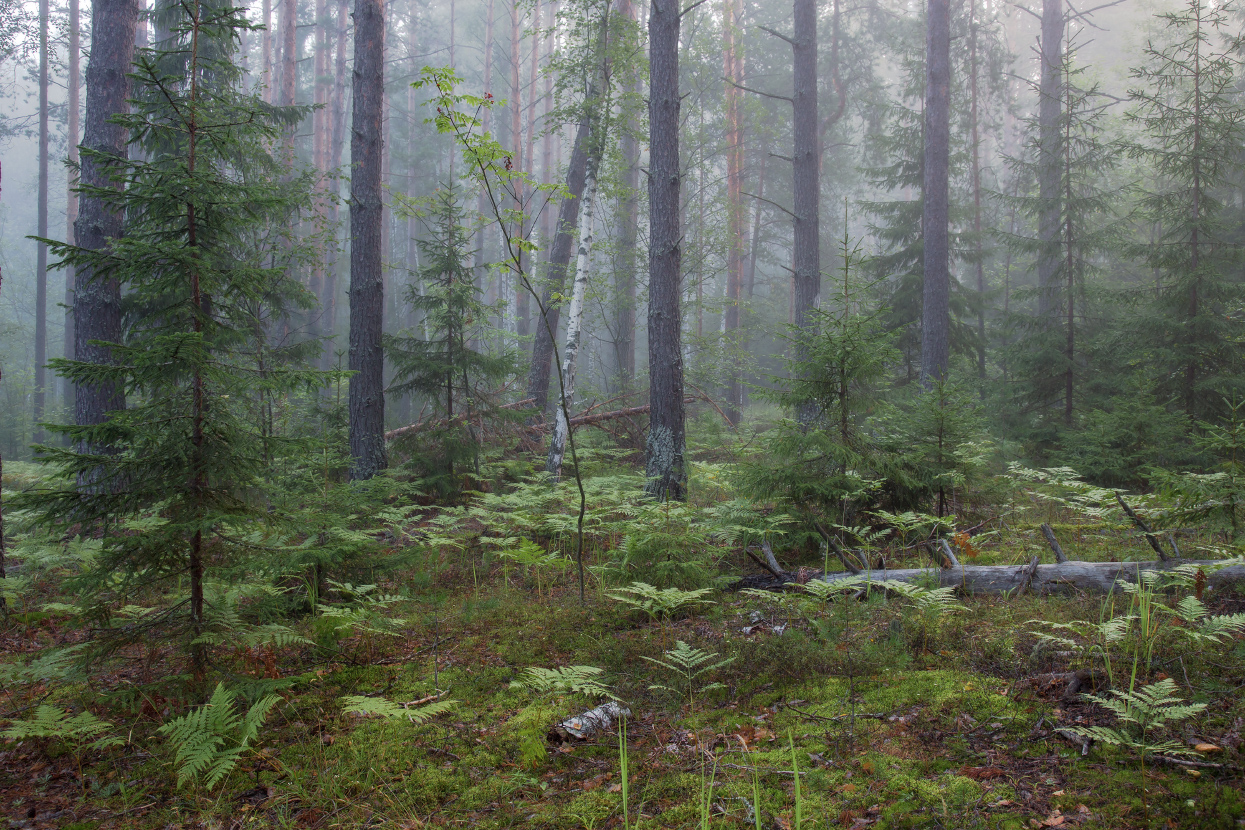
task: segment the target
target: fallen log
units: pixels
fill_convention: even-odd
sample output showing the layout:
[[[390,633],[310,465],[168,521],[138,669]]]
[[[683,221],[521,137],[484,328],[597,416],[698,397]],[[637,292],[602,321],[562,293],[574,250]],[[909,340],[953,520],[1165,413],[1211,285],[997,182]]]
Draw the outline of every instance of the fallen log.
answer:
[[[387,441],[393,441],[399,438],[434,428],[457,424],[465,423],[469,416],[465,413],[451,418],[441,418],[418,422],[386,432],[383,437]],[[516,410],[529,407],[534,403],[534,399],[528,399],[518,402],[499,405],[496,409],[509,410]],[[482,419],[482,413],[476,412],[470,415],[470,419],[478,421]]]
[[[1136,583],[1140,571],[1171,570],[1178,566],[1191,565],[1207,569],[1207,589],[1214,590],[1245,581],[1245,564],[1238,563],[1225,566],[1223,560],[1171,560],[1164,562],[1095,562],[1073,561],[1045,565],[1029,562],[1019,565],[985,566],[965,566],[938,568],[878,569],[855,575],[845,571],[812,577],[819,580],[832,581],[863,577],[871,581],[929,582],[940,587],[953,587],[966,595],[1015,594],[1030,592],[1037,595],[1086,593],[1107,594],[1119,590],[1123,583]],[[771,578],[746,577],[733,586],[783,590],[782,584]]]

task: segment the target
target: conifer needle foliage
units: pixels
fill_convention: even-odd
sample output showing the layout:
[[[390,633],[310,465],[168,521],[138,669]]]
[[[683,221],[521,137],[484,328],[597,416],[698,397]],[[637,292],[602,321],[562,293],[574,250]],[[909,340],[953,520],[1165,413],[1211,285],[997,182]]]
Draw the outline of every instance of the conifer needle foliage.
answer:
[[[387,352],[397,371],[391,392],[415,394],[432,404],[434,426],[419,434],[423,473],[444,492],[456,491],[455,470],[462,472],[468,464],[478,476],[481,437],[478,424],[481,418],[497,418],[504,412],[492,393],[514,369],[515,357],[508,351],[491,352],[477,347],[485,338],[489,309],[482,300],[469,259],[469,233],[456,189],[451,186],[438,190],[424,219],[430,235],[418,241],[423,265],[405,293],[408,305],[422,317],[420,325],[388,340]]]
[[[309,202],[310,178],[287,171],[268,151],[307,108],[274,108],[243,88],[242,72],[232,60],[241,33],[252,28],[243,10],[220,0],[185,0],[169,9],[170,36],[158,50],[142,50],[134,67],[135,97],[129,114],[118,116],[136,149],[125,158],[104,157],[116,186],[90,190],[126,214],[126,234],[101,251],[46,241],[62,263],[123,284],[129,309],[123,341],[109,344],[113,363],[52,360],[55,370],[75,384],[111,384],[125,390],[128,405],[97,426],[57,426],[53,430],[68,439],[69,447],[42,447],[42,459],[59,469],[64,487],[34,491],[26,501],[45,524],[103,537],[101,550],[80,581],[86,613],[115,641],[145,636],[154,629],[182,638],[201,677],[207,661],[205,581],[209,572],[237,562],[263,546],[262,534],[252,534],[255,524],[268,522],[262,481],[271,459],[294,448],[273,434],[266,404],[272,397],[322,384],[323,374],[298,368],[268,343],[268,328],[315,301],[289,271],[309,250],[284,237],[290,218]],[[158,611],[123,626],[108,624],[108,608],[150,591],[164,591]]]

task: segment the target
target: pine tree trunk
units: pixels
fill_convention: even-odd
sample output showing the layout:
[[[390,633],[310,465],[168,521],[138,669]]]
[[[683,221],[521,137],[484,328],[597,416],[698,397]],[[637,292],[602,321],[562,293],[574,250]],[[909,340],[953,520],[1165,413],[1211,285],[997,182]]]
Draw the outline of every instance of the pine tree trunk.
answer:
[[[794,183],[793,187],[794,229],[793,245],[794,301],[793,322],[800,329],[807,325],[810,311],[816,307],[820,286],[820,229],[819,225],[820,169],[817,75],[817,17],[815,0],[797,0],[794,5],[793,70],[794,81],[793,162]]]
[[[415,86],[407,85],[408,134],[407,141],[408,171],[406,193],[408,199],[414,200],[417,194],[417,179],[414,163],[418,150],[417,144],[418,126],[422,120],[418,112],[418,104]],[[418,218],[413,212],[408,216],[406,230],[406,266],[412,280],[418,280],[419,260],[419,251],[417,242],[419,231]],[[420,69],[418,54],[418,45],[414,23],[414,7],[412,6],[411,19],[408,25],[408,52],[410,56],[410,72],[412,77],[416,77]],[[406,322],[408,326],[413,328],[417,323],[414,309],[410,309]],[[406,424],[410,419],[400,419]],[[409,402],[410,394],[404,396]]]
[[[66,242],[74,245],[76,241],[74,227],[77,219],[79,198],[76,190],[78,181],[73,171],[80,162],[78,146],[80,139],[80,61],[81,53],[79,0],[69,0],[68,65],[68,132],[67,141],[70,172],[67,177],[66,212]],[[71,265],[63,268],[65,276],[63,357],[71,360],[74,356],[74,317],[72,311],[74,304],[75,268]],[[73,407],[73,384],[66,378],[62,386],[62,399],[67,409]]]
[[[541,413],[547,408],[554,350],[553,345],[560,321],[560,307],[552,298],[563,291],[585,185],[591,124],[587,118],[582,118],[578,127],[567,174],[566,184],[569,195],[560,205],[555,237],[550,250],[541,304],[546,310],[545,321],[537,320],[534,335],[532,364],[529,373],[526,397],[533,399],[533,406]]]
[[[736,342],[736,334],[740,324],[740,304],[745,253],[746,211],[742,198],[743,138],[741,119],[741,90],[736,86],[743,83],[743,67],[741,37],[742,15],[742,0],[724,0],[724,65],[726,114],[727,224],[728,243],[726,293],[723,324],[724,344],[729,356],[728,377],[725,391],[726,413],[732,424],[739,424],[742,404],[739,360],[735,355],[740,344]]]
[[[972,185],[973,189],[975,250],[977,289],[978,373],[979,380],[984,380],[986,376],[985,293],[984,258],[981,213],[981,180],[979,124],[978,53],[978,32],[976,0],[970,0],[969,10],[970,20],[970,101]]]
[[[385,23],[382,0],[355,0],[354,15],[355,24],[351,156],[352,164],[350,210],[351,252],[349,369],[355,372],[349,383],[349,436],[352,480],[369,479],[385,467],[382,328],[384,307],[381,236],[382,207],[381,184],[382,150],[383,74]]]
[[[329,151],[329,168],[336,174],[341,165],[346,136],[346,64],[348,33],[349,0],[338,0],[336,27],[336,48],[334,76],[330,109],[332,113],[332,136]],[[331,245],[331,257],[324,283],[324,292],[319,301],[325,322],[323,326],[326,336],[333,337],[337,329],[337,286],[341,258],[338,245]],[[326,341],[321,352],[321,369],[326,370],[333,369],[334,355],[331,341]],[[335,235],[339,224],[339,200],[333,199],[329,207],[329,225]],[[334,181],[334,193],[338,192],[339,185]]]
[[[0,487],[0,579],[7,578],[5,555],[4,518],[3,501],[3,491]],[[0,590],[0,611],[7,615],[7,606],[4,596],[4,592]],[[2,453],[0,453],[0,481],[3,481],[3,460]],[[3,274],[0,270],[0,289],[2,289]],[[3,368],[0,366],[0,382],[3,378]],[[0,174],[2,174],[2,162],[0,162]]]
[[[946,377],[949,361],[950,295],[949,224],[950,8],[949,0],[928,0],[927,11],[925,130],[922,233],[924,250],[921,373],[921,383],[927,386]]]
[[[82,144],[87,150],[125,158],[128,135],[123,128],[110,122],[112,115],[127,112],[131,81],[127,77],[133,57],[139,6],[137,0],[93,0],[91,20],[91,46],[86,73],[86,95]],[[75,322],[75,359],[100,365],[112,362],[110,350],[91,341],[120,342],[122,335],[120,283],[106,276],[97,277],[89,267],[77,272],[74,311]],[[74,233],[79,246],[91,250],[104,250],[112,239],[121,237],[123,215],[98,197],[83,196]],[[75,422],[82,426],[103,424],[108,413],[125,407],[124,391],[114,384],[84,385],[75,388]],[[106,164],[90,154],[83,155],[80,178],[84,187],[112,187]]]
[[[615,284],[614,291],[615,339],[615,353],[620,391],[629,391],[635,379],[636,293],[638,224],[639,216],[640,146],[638,136],[639,124],[631,118],[624,127],[620,143],[622,162],[622,194],[618,211],[619,230],[614,265]],[[638,22],[639,9],[632,0],[623,0],[618,11],[627,21]],[[632,91],[639,97],[642,93],[638,77]]]
[[[37,235],[41,238],[48,238],[49,158],[49,45],[48,41],[49,11],[49,0],[39,0],[39,97]],[[35,362],[35,385],[33,397],[33,441],[38,444],[42,439],[42,431],[38,424],[43,420],[46,398],[47,326],[47,245],[39,241],[37,245],[34,358]]]
[[[263,30],[261,38],[261,79],[264,101],[271,104],[273,100],[273,83],[272,78],[273,62],[272,15],[272,0],[262,0],[262,18]]]
[[[555,413],[555,426],[547,458],[546,471],[556,478],[560,477],[570,429],[567,414],[574,401],[577,358],[581,340],[586,294],[590,273],[590,262],[594,229],[594,204],[600,155],[594,153],[586,174],[578,225],[578,244],[575,276],[568,313],[566,340],[563,355],[561,399]],[[594,145],[602,143],[604,136],[594,137]]]
[[[544,70],[543,108],[541,118],[542,135],[541,142],[541,180],[545,183],[553,183],[558,173],[553,167],[553,131],[550,116],[553,100],[553,71]],[[556,18],[556,0],[550,0],[545,5],[545,34],[543,50],[546,64],[552,56],[554,43],[552,31]],[[541,244],[547,248],[552,243],[554,213],[546,207],[541,213]]]
[[[475,248],[474,269],[477,285],[487,302],[492,302],[487,283],[489,275],[485,266],[486,260],[486,229],[491,223],[490,207],[487,193],[482,187],[477,198],[476,210],[482,220],[475,236]],[[496,0],[488,0],[485,29],[483,55],[483,87],[482,94],[491,94],[492,64],[494,44],[495,6]],[[484,107],[481,128],[483,133],[490,133],[492,108]]]
[[[527,109],[527,124],[526,128],[527,138],[524,160],[524,170],[530,174],[535,174],[534,157],[536,141],[536,92],[538,79],[541,39],[535,30],[532,37],[529,77],[529,101]],[[541,24],[541,0],[535,0],[533,16],[533,29],[538,29]]]
[[[745,283],[745,292],[749,301],[754,297],[757,264],[760,250],[761,222],[764,199],[766,176],[766,162],[768,154],[768,147],[761,147],[757,184],[757,198],[755,202],[752,228],[750,236],[750,248],[749,261]]]
[[[391,330],[398,299],[392,285],[391,263],[392,259],[392,214],[390,204],[381,188],[381,261],[382,287],[385,303],[382,318],[382,332]],[[381,181],[383,186],[391,181],[391,154],[389,150],[391,138],[390,121],[391,108],[389,98],[382,87],[381,152],[382,156]]]
[[[1064,188],[1063,196],[1066,216],[1062,233],[1065,253],[1066,330],[1065,357],[1066,361],[1065,378],[1064,423],[1068,427],[1073,426],[1075,375],[1075,306],[1076,272],[1074,257],[1074,227],[1072,210],[1072,172],[1071,117],[1066,117],[1064,121],[1062,140],[1063,156],[1063,168],[1061,172]],[[1068,97],[1064,112],[1071,113],[1071,78],[1064,74],[1062,88]],[[1070,73],[1071,68],[1066,60],[1061,63],[1062,73]]]
[[[1061,212],[1060,176],[1062,161],[1060,120],[1062,96],[1060,91],[1064,18],[1064,0],[1043,0],[1041,24],[1038,130],[1039,250],[1037,266],[1038,276],[1038,313],[1041,326],[1051,330],[1057,328],[1059,311],[1057,274],[1060,262]]]
[[[316,0],[314,36],[315,40],[314,63],[313,99],[317,108],[312,115],[313,162],[317,172],[314,209],[320,226],[327,226],[328,210],[328,149],[331,138],[329,123],[331,116],[328,108],[330,91],[329,12],[328,0]],[[321,250],[317,254],[311,269],[310,290],[317,299],[324,297],[327,274],[328,250]],[[324,310],[321,306],[311,311],[310,335],[317,340],[326,336]]]
[[[652,0],[649,22],[650,91],[649,100],[650,130],[649,199],[650,203],[648,328],[650,423],[646,447],[646,491],[655,498],[683,500],[686,496],[683,361],[681,338],[680,242],[681,178],[679,150],[679,52],[680,4],[674,0]]]
[[[511,9],[510,70],[510,132],[509,143],[514,167],[521,170],[523,157],[521,68],[522,12],[518,0],[512,0]],[[515,332],[520,339],[529,335],[529,299],[527,290],[515,273],[514,286],[514,304]],[[522,182],[517,180],[514,185],[514,208],[518,217],[509,231],[512,238],[523,238],[526,232],[525,209],[526,192]],[[516,265],[519,273],[526,273],[529,254],[519,248]]]

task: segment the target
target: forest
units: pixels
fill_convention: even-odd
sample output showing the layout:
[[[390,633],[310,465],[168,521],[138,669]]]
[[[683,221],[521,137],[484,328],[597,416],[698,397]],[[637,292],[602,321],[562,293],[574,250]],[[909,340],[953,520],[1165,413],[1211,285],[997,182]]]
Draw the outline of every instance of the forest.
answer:
[[[1245,825],[1245,68],[1245,5],[1228,0],[391,0],[0,0],[0,816],[10,828],[602,828],[1236,828]]]

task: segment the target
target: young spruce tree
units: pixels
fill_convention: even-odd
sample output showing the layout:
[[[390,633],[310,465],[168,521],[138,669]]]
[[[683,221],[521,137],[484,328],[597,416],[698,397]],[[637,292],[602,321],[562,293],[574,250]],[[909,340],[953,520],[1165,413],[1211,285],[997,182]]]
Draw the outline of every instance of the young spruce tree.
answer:
[[[468,464],[479,474],[477,421],[500,414],[492,393],[515,368],[514,355],[507,353],[493,354],[477,350],[474,344],[486,342],[483,331],[490,314],[473,276],[470,234],[453,187],[438,189],[426,220],[431,235],[418,241],[423,263],[419,280],[408,287],[406,301],[424,317],[420,331],[408,331],[389,339],[385,348],[396,370],[392,392],[418,394],[432,407],[431,428],[413,435],[421,439],[414,460],[444,493],[458,490],[454,475]]]
[[[1149,264],[1160,274],[1153,314],[1139,329],[1154,334],[1163,393],[1178,398],[1190,419],[1222,413],[1224,393],[1240,394],[1242,377],[1240,339],[1243,334],[1239,316],[1233,313],[1243,298],[1238,249],[1227,240],[1223,189],[1237,166],[1245,133],[1245,111],[1239,95],[1238,74],[1242,64],[1239,38],[1230,27],[1235,15],[1231,2],[1184,0],[1180,9],[1160,14],[1164,36],[1146,44],[1146,63],[1131,74],[1143,85],[1129,92],[1135,105],[1129,116],[1143,131],[1143,137],[1131,149],[1131,155],[1151,165],[1154,184],[1144,198],[1144,208],[1163,233],[1145,254]]]
[[[261,366],[262,317],[276,307],[313,301],[286,270],[290,254],[282,254],[271,230],[309,200],[309,179],[285,171],[267,151],[304,110],[272,107],[242,88],[242,73],[233,61],[240,32],[252,28],[242,9],[217,0],[184,0],[171,17],[170,38],[138,56],[134,72],[135,96],[129,114],[118,117],[142,152],[103,160],[123,187],[82,187],[83,194],[106,200],[125,213],[125,234],[101,251],[48,241],[60,262],[122,283],[133,308],[121,342],[109,344],[114,364],[53,360],[56,371],[76,384],[115,384],[126,390],[130,405],[96,426],[56,426],[71,448],[41,447],[41,459],[60,468],[65,487],[28,493],[26,502],[45,524],[102,539],[101,552],[80,580],[84,612],[104,634],[103,646],[156,637],[184,644],[197,679],[207,670],[214,612],[205,589],[213,572],[223,575],[253,556],[251,531],[268,520],[262,493],[267,461],[291,447],[262,428],[254,416],[256,398],[321,384],[322,374],[307,370]],[[151,609],[122,626],[111,622],[112,609],[138,603]]]

